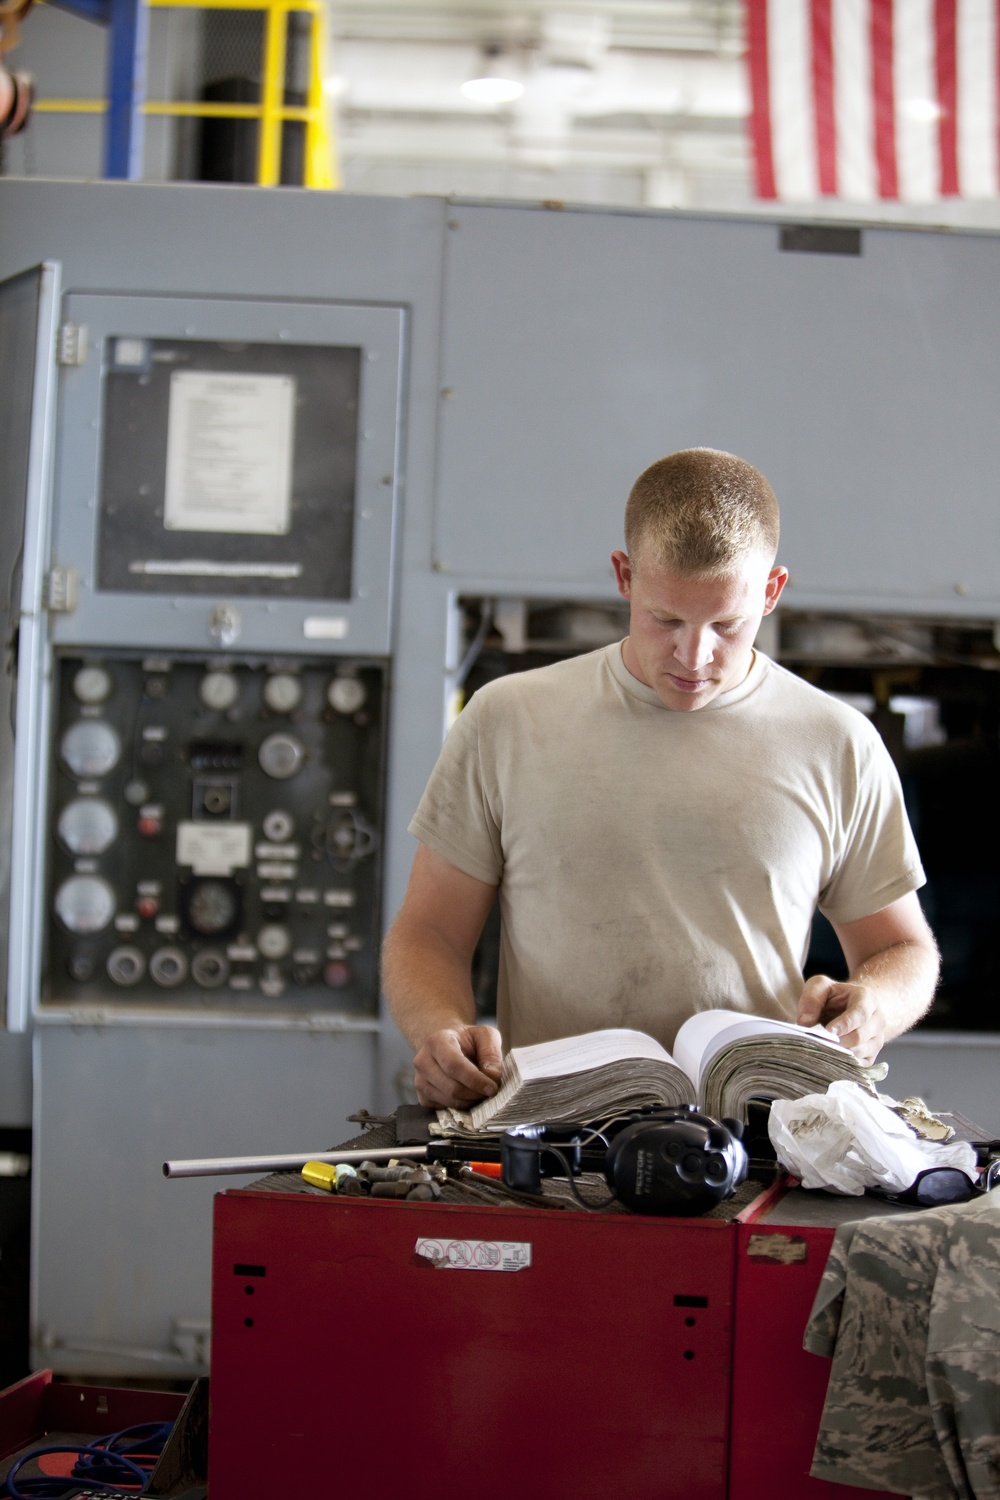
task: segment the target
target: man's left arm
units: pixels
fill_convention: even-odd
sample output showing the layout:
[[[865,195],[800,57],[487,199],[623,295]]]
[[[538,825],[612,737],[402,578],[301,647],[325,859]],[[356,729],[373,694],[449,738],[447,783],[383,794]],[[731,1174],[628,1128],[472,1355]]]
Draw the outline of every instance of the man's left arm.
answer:
[[[866,1064],[873,1062],[884,1044],[912,1027],[929,1009],[938,979],[940,963],[937,946],[914,891],[876,913],[852,922],[832,924],[848,964],[849,978],[840,982],[819,974],[806,981],[799,1002],[797,1020],[802,1025],[822,1024]]]

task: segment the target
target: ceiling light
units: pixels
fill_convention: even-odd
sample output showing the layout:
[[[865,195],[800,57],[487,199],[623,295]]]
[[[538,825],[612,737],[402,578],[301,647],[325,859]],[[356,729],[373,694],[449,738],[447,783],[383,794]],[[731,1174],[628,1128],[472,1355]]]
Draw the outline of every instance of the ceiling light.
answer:
[[[481,71],[461,85],[461,94],[467,99],[476,103],[494,105],[514,102],[524,94],[524,85],[510,76],[510,69],[503,67],[500,47],[491,46],[484,49],[483,59],[484,65]]]

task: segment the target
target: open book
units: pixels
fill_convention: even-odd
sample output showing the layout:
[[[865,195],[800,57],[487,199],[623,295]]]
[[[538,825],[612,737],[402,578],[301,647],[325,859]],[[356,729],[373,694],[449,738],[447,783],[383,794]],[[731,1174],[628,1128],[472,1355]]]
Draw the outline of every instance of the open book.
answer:
[[[885,1074],[884,1064],[873,1072],[820,1026],[805,1028],[789,1022],[756,1017],[729,1010],[709,1010],[694,1015],[678,1029],[672,1056],[651,1036],[630,1029],[609,1029],[513,1049],[504,1057],[498,1094],[468,1110],[440,1109],[434,1133],[446,1136],[497,1133],[517,1124],[568,1121],[597,1121],[649,1105],[670,1106],[696,1102],[707,1115],[744,1118],[750,1097],[793,1098],[824,1091],[832,1081],[844,1078],[866,1083]]]

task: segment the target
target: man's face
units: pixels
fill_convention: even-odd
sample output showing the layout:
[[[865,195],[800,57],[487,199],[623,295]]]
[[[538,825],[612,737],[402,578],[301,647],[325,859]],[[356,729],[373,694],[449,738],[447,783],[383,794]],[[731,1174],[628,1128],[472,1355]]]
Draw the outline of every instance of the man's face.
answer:
[[[755,555],[744,560],[732,573],[712,578],[693,578],[645,557],[638,569],[623,551],[611,554],[620,594],[630,602],[630,633],[623,649],[625,667],[637,679],[653,689],[667,708],[693,712],[742,683],[751,667],[753,642],[762,617],[774,609],[788,576],[784,568],[771,566],[768,558]]]

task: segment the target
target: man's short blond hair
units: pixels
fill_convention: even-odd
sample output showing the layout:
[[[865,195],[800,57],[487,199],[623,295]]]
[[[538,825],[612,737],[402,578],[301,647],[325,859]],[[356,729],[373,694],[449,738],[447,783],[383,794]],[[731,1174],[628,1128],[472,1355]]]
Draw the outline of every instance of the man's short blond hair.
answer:
[[[766,478],[752,464],[728,453],[703,447],[679,451],[653,463],[636,479],[625,509],[625,545],[634,569],[643,557],[691,576],[718,576],[732,571],[750,555],[766,555],[773,563],[779,540],[779,512],[777,500]]]

